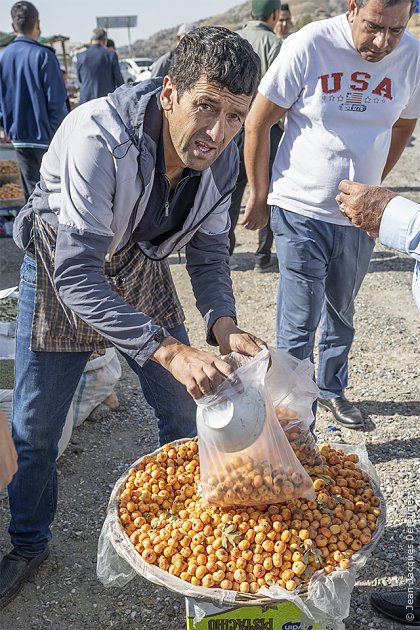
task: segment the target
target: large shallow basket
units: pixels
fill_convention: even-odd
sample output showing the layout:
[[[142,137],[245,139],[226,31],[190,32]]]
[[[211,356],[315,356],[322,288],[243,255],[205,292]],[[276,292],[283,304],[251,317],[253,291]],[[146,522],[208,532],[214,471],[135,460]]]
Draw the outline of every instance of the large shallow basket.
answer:
[[[228,591],[218,588],[208,588],[200,586],[194,586],[143,560],[126,534],[119,520],[119,497],[124,489],[128,474],[127,470],[115,485],[110,498],[106,520],[102,531],[98,556],[98,575],[101,580],[108,585],[112,585],[112,579],[108,581],[101,574],[103,566],[107,561],[104,557],[106,553],[106,543],[104,546],[104,536],[112,546],[119,558],[123,560],[122,565],[114,567],[115,585],[120,586],[129,581],[136,573],[156,584],[167,588],[183,596],[235,606],[262,606],[279,602],[279,599],[263,594],[250,594]],[[377,523],[377,528],[373,534],[371,542],[353,555],[351,568],[347,570],[336,570],[328,575],[321,570],[314,574],[309,583],[300,588],[296,594],[296,599],[306,600],[321,590],[325,596],[335,589],[334,582],[343,584],[343,580],[352,589],[358,572],[365,563],[375,547],[383,532],[386,518],[384,501],[377,482],[373,477],[374,470],[367,459],[368,466],[364,466],[362,460],[358,464],[363,471],[369,474],[370,482],[375,493],[380,498],[382,511]],[[131,567],[134,573],[124,581],[119,580],[118,572],[120,568],[124,574],[125,562]],[[354,445],[347,445],[337,444],[332,446],[343,450],[348,453],[360,452],[361,448]],[[140,458],[129,467],[135,469],[140,462],[147,462],[163,449],[158,449],[152,453]],[[175,446],[187,442],[188,438],[171,443]],[[287,598],[292,600],[293,594],[289,593]]]

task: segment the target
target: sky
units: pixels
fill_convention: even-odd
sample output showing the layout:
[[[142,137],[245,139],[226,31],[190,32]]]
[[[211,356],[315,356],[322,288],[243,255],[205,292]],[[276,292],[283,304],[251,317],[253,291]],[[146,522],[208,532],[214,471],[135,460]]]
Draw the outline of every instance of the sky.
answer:
[[[114,0],[32,0],[40,14],[41,29],[44,36],[58,34],[69,36],[72,42],[88,42],[92,31],[96,26],[96,16],[137,15],[137,27],[130,29],[132,43],[138,39],[145,39],[160,30],[178,25],[184,22],[192,22],[222,13],[236,5],[241,4],[241,0],[214,0],[207,2],[196,0],[124,0],[118,1]],[[10,9],[14,1],[1,0],[0,7],[0,31],[11,32],[11,26]],[[128,45],[128,34],[126,28],[108,29],[108,36],[115,40],[117,46]]]

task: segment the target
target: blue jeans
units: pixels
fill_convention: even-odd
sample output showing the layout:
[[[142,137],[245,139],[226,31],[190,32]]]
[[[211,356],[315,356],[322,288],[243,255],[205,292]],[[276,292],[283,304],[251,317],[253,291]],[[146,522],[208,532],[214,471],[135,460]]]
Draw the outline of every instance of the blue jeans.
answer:
[[[310,358],[312,361],[316,329],[320,325],[318,356],[317,382],[322,398],[330,399],[343,396],[348,380],[348,356],[354,335],[353,319],[355,299],[368,268],[374,242],[364,231],[352,226],[341,226],[310,218],[273,206],[271,210],[271,224],[275,239],[281,278],[279,286],[277,309],[277,345],[299,359]]]
[[[35,557],[45,549],[51,537],[50,526],[54,518],[57,504],[57,478],[56,469],[57,447],[71,402],[78,383],[91,352],[75,353],[35,352],[29,351],[35,292],[36,270],[35,261],[25,255],[21,270],[21,277],[19,289],[19,308],[16,337],[15,380],[13,407],[13,436],[18,454],[18,471],[9,487],[11,518],[9,531],[14,548],[24,556]],[[160,444],[179,438],[196,435],[195,421],[196,404],[183,385],[176,381],[169,372],[153,361],[148,361],[142,368],[126,355],[129,365],[138,375],[146,400],[154,409],[157,421]],[[189,343],[185,327],[181,325],[169,331],[175,337],[185,343]]]

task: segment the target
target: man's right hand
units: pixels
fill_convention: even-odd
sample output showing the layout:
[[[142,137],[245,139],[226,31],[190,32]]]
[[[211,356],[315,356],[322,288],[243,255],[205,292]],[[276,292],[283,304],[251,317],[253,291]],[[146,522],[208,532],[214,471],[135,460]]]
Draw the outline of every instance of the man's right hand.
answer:
[[[233,369],[224,361],[207,352],[200,351],[184,344],[172,337],[166,337],[155,352],[150,358],[158,363],[167,370],[180,382],[184,385],[191,396],[196,399],[209,394],[213,391],[229,376],[233,373]]]
[[[237,223],[249,230],[257,230],[266,226],[269,219],[269,207],[265,199],[259,201],[254,199],[250,196],[246,206],[243,218]]]

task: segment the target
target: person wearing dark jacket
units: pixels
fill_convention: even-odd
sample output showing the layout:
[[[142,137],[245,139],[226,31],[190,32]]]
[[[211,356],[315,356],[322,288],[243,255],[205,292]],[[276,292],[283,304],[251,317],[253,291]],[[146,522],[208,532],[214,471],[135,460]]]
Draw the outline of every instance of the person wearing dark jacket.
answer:
[[[12,26],[17,35],[14,41],[5,48],[0,57],[0,112],[5,132],[12,142],[17,154],[25,197],[28,199],[39,179],[39,172],[42,158],[48,147],[55,132],[68,112],[67,95],[62,72],[54,52],[51,48],[42,45],[37,42],[41,32],[38,12],[35,6],[29,2],[22,1],[14,4],[11,10]]]
[[[234,351],[254,357],[264,342],[238,328],[228,261],[229,206],[238,171],[238,150],[232,139],[242,126],[260,81],[259,60],[248,41],[222,27],[203,27],[185,36],[174,52],[169,76],[121,86],[107,97],[81,105],[71,112],[61,125],[42,164],[40,183],[29,202],[15,219],[14,240],[27,253],[22,264],[15,366],[16,373],[12,424],[18,458],[18,471],[8,489],[11,509],[10,533],[14,549],[0,562],[0,609],[13,599],[36,567],[47,558],[57,498],[56,455],[61,431],[76,388],[92,350],[112,345],[118,348],[140,380],[145,397],[156,413],[160,445],[195,433],[196,399],[215,390],[233,371],[227,363],[211,353],[190,347],[167,257],[185,247],[186,263],[197,305],[204,319],[207,342],[224,354]]]
[[[78,77],[80,84],[80,102],[81,104],[93,99],[105,96],[112,92],[124,82],[119,66],[117,53],[111,50],[106,47],[107,41],[107,32],[99,27],[93,30],[90,47],[78,55],[76,64]]]

